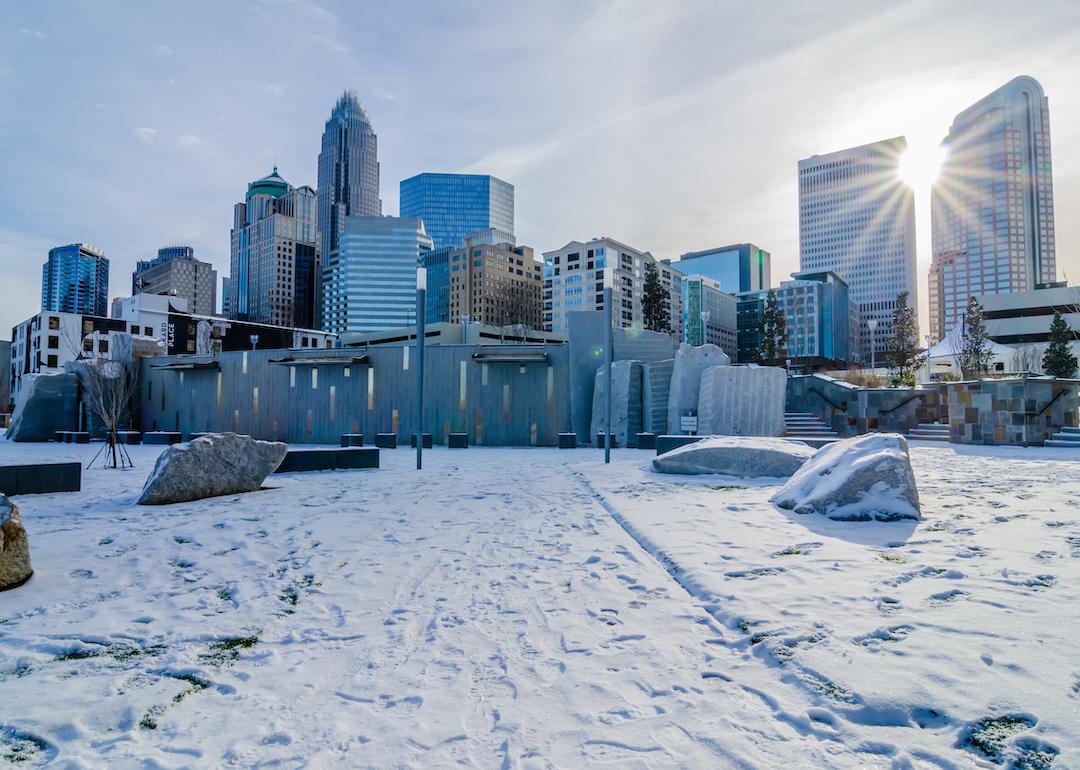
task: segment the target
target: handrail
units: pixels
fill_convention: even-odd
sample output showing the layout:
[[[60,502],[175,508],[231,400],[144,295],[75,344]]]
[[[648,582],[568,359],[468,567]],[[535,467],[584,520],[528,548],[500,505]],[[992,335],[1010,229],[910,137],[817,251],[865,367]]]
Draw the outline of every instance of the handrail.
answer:
[[[845,407],[841,406],[833,401],[823,393],[813,388],[808,388],[807,391],[816,395],[817,395],[829,404],[835,409],[842,411],[847,411]]]
[[[924,399],[927,394],[915,394],[889,409],[879,411],[881,415],[889,414],[903,406],[917,399]]]
[[[1068,387],[1060,391],[1047,402],[1042,409],[1037,412],[1025,412],[1024,414],[1025,418],[1030,417],[1037,417],[1041,415],[1059,398],[1069,392]]]

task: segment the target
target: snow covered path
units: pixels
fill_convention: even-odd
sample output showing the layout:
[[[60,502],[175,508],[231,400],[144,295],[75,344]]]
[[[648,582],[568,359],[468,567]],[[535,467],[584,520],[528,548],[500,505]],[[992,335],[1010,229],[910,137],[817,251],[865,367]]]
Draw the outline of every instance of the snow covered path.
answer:
[[[380,471],[290,475],[270,479],[271,490],[166,507],[132,505],[157,448],[138,447],[136,472],[87,471],[82,493],[18,498],[30,535],[37,574],[25,588],[0,595],[0,757],[75,767],[584,767],[688,767],[863,766],[879,758],[818,737],[807,721],[778,719],[768,696],[730,683],[716,655],[726,631],[600,507],[585,477],[600,464],[597,451],[481,449],[430,451],[423,474],[415,472],[410,451],[384,452]],[[0,460],[87,458],[94,448],[0,444]],[[616,467],[633,474],[647,453],[621,452]]]
[[[136,472],[85,471],[83,493],[18,497],[38,572],[24,588],[0,594],[0,758],[24,767],[367,767],[626,768],[723,767],[1050,768],[1080,767],[1080,457],[1069,450],[917,446],[911,451],[926,517],[920,523],[842,523],[784,512],[766,503],[775,485],[650,473],[647,452],[620,449],[606,468],[598,450],[483,449],[429,451],[421,474],[410,450],[384,452],[382,470],[272,476],[265,491],[165,507],[137,507],[133,502],[159,448],[135,447]],[[89,459],[97,447],[0,443],[0,462]]]

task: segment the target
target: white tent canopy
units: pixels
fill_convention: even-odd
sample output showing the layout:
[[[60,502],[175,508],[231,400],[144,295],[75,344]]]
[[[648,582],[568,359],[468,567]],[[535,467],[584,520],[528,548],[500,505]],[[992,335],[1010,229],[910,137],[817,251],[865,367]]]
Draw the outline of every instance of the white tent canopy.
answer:
[[[927,353],[929,367],[932,374],[949,373],[960,374],[961,370],[959,358],[963,348],[963,337],[961,327],[957,326],[947,332],[945,338],[929,349]],[[1014,348],[986,339],[986,346],[991,358],[991,369],[1004,370],[1008,368],[1010,360],[1015,352]]]

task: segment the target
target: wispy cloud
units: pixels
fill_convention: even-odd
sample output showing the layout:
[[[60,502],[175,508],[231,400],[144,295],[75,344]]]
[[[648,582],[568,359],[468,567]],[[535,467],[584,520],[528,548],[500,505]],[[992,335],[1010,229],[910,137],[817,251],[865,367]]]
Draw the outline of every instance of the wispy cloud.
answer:
[[[25,28],[23,28],[18,31],[24,35],[35,38],[40,39],[45,37],[45,34],[41,30]]]
[[[181,148],[187,150],[201,150],[207,147],[205,140],[199,136],[191,133],[186,133],[177,138],[176,144]]]
[[[167,45],[163,44],[158,44],[160,45],[155,46],[155,51],[159,54],[165,56],[172,56],[173,52],[171,48]]]
[[[265,84],[264,87],[264,91],[279,97],[285,95],[285,89],[283,85],[279,84]]]
[[[150,127],[138,127],[133,130],[136,137],[145,144],[153,144],[155,139],[159,132],[158,129]]]

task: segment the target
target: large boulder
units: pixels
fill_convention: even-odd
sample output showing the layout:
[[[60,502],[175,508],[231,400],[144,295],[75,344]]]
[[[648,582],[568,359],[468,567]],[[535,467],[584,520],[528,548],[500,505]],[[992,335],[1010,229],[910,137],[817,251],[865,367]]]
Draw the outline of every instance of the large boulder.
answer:
[[[920,519],[920,505],[914,476],[911,466],[906,439],[898,434],[868,434],[826,445],[801,467],[770,500],[778,506],[799,513],[819,513],[836,520],[849,521]]]
[[[644,431],[660,435],[668,433],[667,415],[668,411],[670,388],[674,365],[674,359],[667,359],[658,361],[645,362],[642,367],[642,426]]]
[[[746,478],[763,477],[786,478],[793,474],[815,454],[815,450],[804,444],[779,438],[761,437],[712,436],[654,457],[653,466],[659,472],[675,474],[719,474]]]
[[[33,571],[30,560],[28,538],[20,517],[18,509],[10,499],[0,492],[0,591],[16,587],[26,582],[31,576]]]
[[[669,396],[667,418],[667,429],[669,433],[680,433],[680,417],[685,414],[698,411],[699,393],[702,373],[709,367],[730,365],[730,359],[717,345],[709,344],[693,347],[683,342],[675,354]]]
[[[287,451],[286,443],[261,441],[230,432],[206,435],[187,443],[170,446],[159,456],[152,472],[146,482],[139,500],[139,504],[165,504],[189,501],[222,495],[259,490],[263,482],[281,463]]]
[[[702,373],[698,401],[698,433],[702,435],[766,436],[781,436],[785,429],[786,373],[784,369],[773,367],[740,367],[721,366],[706,368]]]
[[[623,447],[635,445],[637,433],[641,431],[642,419],[641,385],[642,379],[642,366],[640,361],[616,360],[612,366],[613,416],[612,431],[616,445]],[[593,395],[593,405],[590,428],[590,440],[595,440],[598,434],[606,428],[606,366],[602,366],[596,371]]]
[[[75,375],[68,373],[29,375],[23,378],[22,385],[16,399],[16,404],[6,436],[8,440],[24,442],[47,441],[53,439],[57,430],[78,430],[78,382]]]

